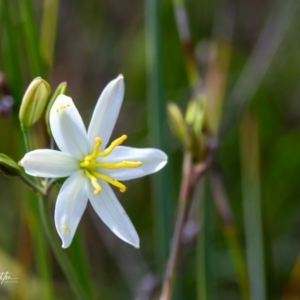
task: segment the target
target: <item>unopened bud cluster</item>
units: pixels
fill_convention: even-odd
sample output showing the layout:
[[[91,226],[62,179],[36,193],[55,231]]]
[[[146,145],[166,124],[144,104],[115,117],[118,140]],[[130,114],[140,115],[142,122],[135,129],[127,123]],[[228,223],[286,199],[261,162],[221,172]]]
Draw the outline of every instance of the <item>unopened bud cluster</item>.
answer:
[[[184,117],[179,107],[174,103],[169,103],[167,108],[169,124],[171,129],[174,134],[180,141],[186,149],[190,151],[193,157],[197,160],[201,160],[205,151],[206,147],[206,140],[204,132],[205,130],[206,103],[206,98],[200,95],[190,100]]]

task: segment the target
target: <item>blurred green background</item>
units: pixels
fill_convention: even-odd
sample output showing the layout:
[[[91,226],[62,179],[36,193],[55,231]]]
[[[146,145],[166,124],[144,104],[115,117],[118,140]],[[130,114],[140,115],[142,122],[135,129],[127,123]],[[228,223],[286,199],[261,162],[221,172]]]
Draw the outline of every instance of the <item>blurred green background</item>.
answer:
[[[214,201],[214,187],[208,184],[209,177],[200,188],[205,191],[195,197],[189,222],[185,229],[185,238],[175,290],[174,299],[300,299],[300,241],[300,41],[299,37],[300,19],[299,0],[275,1],[195,0],[185,1],[185,5],[180,1],[88,0],[84,1],[32,0],[0,0],[0,69],[6,80],[0,77],[0,151],[19,161],[25,152],[18,121],[18,111],[24,92],[33,78],[40,76],[47,80],[54,91],[59,83],[67,81],[69,92],[87,125],[100,93],[107,83],[121,73],[125,76],[126,91],[123,105],[112,139],[124,134],[129,135],[126,144],[135,147],[156,147],[164,150],[170,158],[166,168],[158,174],[128,182],[126,193],[117,195],[136,228],[141,240],[141,249],[137,250],[126,244],[112,234],[89,207],[80,223],[77,234],[86,252],[87,262],[85,266],[96,299],[154,299],[158,296],[168,255],[175,220],[179,185],[181,180],[182,146],[171,134],[166,117],[166,104],[170,101],[177,103],[184,112],[195,91],[189,75],[185,44],[181,42],[179,32],[185,29],[185,23],[176,25],[186,11],[190,33],[190,51],[202,79],[201,87],[210,101],[217,101],[222,108],[220,126],[218,131],[219,149],[216,159],[226,194],[236,225],[235,229],[248,270],[251,298],[242,292],[238,258],[226,235],[226,228]],[[31,192],[16,178],[0,176],[0,273],[13,270],[20,281],[16,284],[0,284],[0,299],[43,299],[43,281],[40,274],[34,237],[34,222],[31,211],[36,204]],[[67,281],[48,246],[51,271],[51,285],[55,299],[74,299]],[[42,119],[33,129],[34,145],[38,148],[49,148]],[[203,257],[203,211],[200,200],[206,198],[205,254]],[[52,214],[58,189],[54,187],[49,198]],[[76,253],[69,248],[68,253],[75,265],[77,260]],[[215,118],[220,118],[216,111]]]

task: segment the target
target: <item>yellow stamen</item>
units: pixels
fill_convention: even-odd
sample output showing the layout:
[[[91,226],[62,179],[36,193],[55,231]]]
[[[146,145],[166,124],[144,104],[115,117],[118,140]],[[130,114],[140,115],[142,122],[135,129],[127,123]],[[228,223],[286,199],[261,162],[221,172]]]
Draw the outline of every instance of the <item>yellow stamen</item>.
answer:
[[[97,181],[96,177],[91,174],[86,170],[85,173],[89,179],[90,179],[92,184],[95,189],[94,194],[99,194],[101,192],[101,188]]]
[[[126,190],[126,186],[118,181],[109,177],[110,176],[106,176],[106,175],[95,172],[91,173],[96,177],[100,179],[104,180],[113,185],[119,188],[120,192],[125,192]]]
[[[96,163],[95,166],[97,167],[109,169],[129,168],[136,168],[141,166],[142,164],[143,163],[139,162],[140,161],[136,162],[124,161],[120,163]]]
[[[91,154],[87,155],[84,159],[79,165],[84,169],[86,176],[90,179],[92,184],[95,189],[94,194],[99,194],[101,191],[101,187],[96,179],[98,178],[103,180],[118,188],[122,192],[126,192],[126,186],[118,181],[106,175],[99,173],[97,169],[99,168],[108,169],[131,168],[136,168],[141,166],[142,162],[139,161],[135,162],[127,161],[123,161],[119,163],[101,163],[96,161],[97,157],[105,157],[111,154],[115,148],[123,143],[127,139],[127,135],[123,135],[111,143],[109,147],[102,152],[98,151],[102,143],[101,139],[98,137],[95,138],[95,145]]]
[[[122,135],[121,137],[112,142],[110,146],[106,149],[105,150],[104,152],[99,152],[97,156],[100,157],[105,157],[109,155],[115,148],[123,143],[127,138],[127,136],[126,135]]]
[[[95,140],[95,144],[93,153],[85,157],[85,161],[91,161],[91,160],[96,158],[98,156],[100,145],[101,147],[102,141],[99,137],[96,137]]]

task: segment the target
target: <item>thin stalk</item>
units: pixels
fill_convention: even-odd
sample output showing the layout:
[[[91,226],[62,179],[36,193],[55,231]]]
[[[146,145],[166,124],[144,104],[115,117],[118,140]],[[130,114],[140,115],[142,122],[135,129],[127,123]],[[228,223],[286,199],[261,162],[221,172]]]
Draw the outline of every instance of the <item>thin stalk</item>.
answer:
[[[42,280],[42,284],[43,296],[45,300],[55,299],[53,295],[52,277],[51,272],[51,268],[49,256],[49,251],[41,224],[42,224],[41,217],[40,212],[39,214],[39,209],[36,203],[36,199],[35,195],[28,191],[29,207],[30,226],[34,236],[35,247],[37,256],[37,267],[41,276]]]
[[[37,259],[38,263],[37,263],[43,282],[43,294],[45,299],[48,300],[54,299],[53,294],[53,290],[51,276],[50,264],[48,248],[46,242],[43,230],[41,226],[42,222],[38,207],[35,202],[32,195],[30,197],[29,206],[30,210],[29,212],[31,217],[30,219],[31,227],[34,237],[36,247],[37,251]],[[31,149],[31,143],[28,131],[23,131],[23,135],[25,144],[25,148],[28,153]],[[38,187],[38,183],[37,181],[34,183],[31,182],[30,187],[34,188]],[[28,184],[29,184],[30,180],[24,180],[25,176],[20,178]],[[43,188],[39,188],[37,190],[39,191]]]
[[[36,203],[33,203],[32,211],[37,225],[35,228],[38,228],[42,234],[42,239],[39,235],[40,240],[45,244],[42,228],[43,227],[46,233],[48,240],[57,259],[74,293],[79,300],[87,300],[92,298],[87,295],[85,290],[82,286],[81,282],[78,278],[72,265],[67,255],[61,248],[57,239],[57,234],[53,229],[54,227],[51,221],[50,211],[46,207],[45,203],[49,203],[48,202],[45,196],[38,196],[39,204],[38,210]],[[28,152],[32,149],[31,144],[31,140],[29,131],[22,129],[25,145],[26,151]],[[48,257],[46,257],[47,264],[50,261]],[[47,251],[42,252],[46,255]],[[38,181],[35,182],[38,184]],[[39,226],[42,224],[43,226]]]
[[[43,207],[37,208],[36,204],[34,204],[36,209],[40,211],[35,212],[40,216],[40,213],[42,213],[42,217],[41,222],[43,222],[48,239],[48,240],[57,259],[70,284],[71,287],[79,299],[93,299],[93,295],[91,282],[92,282],[89,272],[88,268],[85,263],[87,261],[85,252],[83,246],[76,236],[70,250],[72,256],[73,253],[74,261],[76,261],[73,267],[68,257],[64,251],[60,248],[59,243],[57,239],[57,235],[51,222],[51,217],[47,216],[47,212],[50,216],[49,209],[47,210]],[[38,191],[42,191],[38,197],[39,199],[43,198],[47,200],[45,196],[49,191],[57,179],[51,179],[44,188],[41,187],[35,190]],[[30,134],[28,130],[23,130],[23,134],[25,143],[26,151],[32,150]],[[30,186],[35,189],[39,182],[37,179],[35,184]],[[44,201],[40,200],[39,202],[40,206]],[[65,273],[67,272],[72,272],[72,274]]]
[[[33,182],[24,175],[23,174],[18,177],[22,180],[22,181],[36,192],[42,195],[46,194],[45,193],[45,190],[41,187],[35,183]]]
[[[240,241],[237,227],[234,220],[232,211],[222,182],[220,173],[218,169],[215,167],[211,169],[210,175],[210,179],[211,187],[215,204],[220,217],[222,222],[223,229],[224,235],[226,240],[232,257],[234,262],[243,299],[247,300],[251,300],[250,292],[247,265],[244,252]]]
[[[80,300],[87,300],[92,298],[88,296],[85,290],[82,286],[80,281],[76,275],[75,271],[66,253],[61,248],[57,237],[57,233],[53,230],[54,226],[51,220],[50,210],[46,207],[45,203],[47,203],[47,198],[40,196],[38,197],[39,203],[39,208],[41,216],[44,229],[48,238],[48,240],[57,260],[65,275],[68,280],[72,290],[73,290],[75,296]]]
[[[80,281],[81,285],[85,290],[86,294],[92,299],[93,297],[92,286],[92,282],[89,269],[86,258],[86,250],[83,243],[82,235],[80,229],[77,229],[77,231],[72,241],[72,243],[70,249],[70,255],[78,276],[78,280]]]
[[[212,258],[211,260],[212,252],[212,241],[211,237],[212,233],[211,231],[212,221],[212,211],[211,198],[209,194],[209,188],[205,180],[204,185],[205,189],[204,196],[202,200],[202,205],[200,205],[200,212],[201,226],[202,230],[200,235],[198,235],[197,252],[197,270],[198,274],[197,278],[198,282],[197,287],[198,297],[196,298],[203,300],[207,300],[212,299],[212,271],[211,273],[212,265]]]
[[[264,251],[263,228],[261,203],[260,186],[259,134],[258,120],[248,114],[242,120],[240,135],[241,139],[241,153],[242,159],[241,163],[242,169],[242,190],[243,198],[244,222],[246,245],[246,253],[250,283],[251,294],[253,299],[267,299],[267,295],[266,276]]]
[[[183,174],[181,183],[179,199],[178,210],[175,227],[172,240],[171,251],[168,261],[163,284],[160,300],[167,300],[172,299],[172,293],[175,281],[176,273],[179,260],[182,243],[181,244],[182,231],[185,223],[187,219],[189,210],[191,205],[193,194],[197,183],[203,175],[207,170],[209,164],[204,162],[198,165],[193,165],[190,154],[186,152],[184,157],[183,164]]]
[[[164,93],[163,88],[162,59],[161,43],[162,39],[161,34],[162,30],[161,21],[161,10],[162,2],[159,0],[146,0],[146,38],[148,85],[148,99],[149,131],[152,145],[163,150],[168,153],[167,149],[168,147],[167,140],[163,130],[166,118]],[[170,191],[169,187],[172,186],[172,175],[168,167],[153,176],[153,187],[154,193],[153,197],[154,201],[154,220],[156,235],[157,260],[159,267],[159,272],[162,272],[163,267],[168,256],[171,230],[171,219],[172,205]]]

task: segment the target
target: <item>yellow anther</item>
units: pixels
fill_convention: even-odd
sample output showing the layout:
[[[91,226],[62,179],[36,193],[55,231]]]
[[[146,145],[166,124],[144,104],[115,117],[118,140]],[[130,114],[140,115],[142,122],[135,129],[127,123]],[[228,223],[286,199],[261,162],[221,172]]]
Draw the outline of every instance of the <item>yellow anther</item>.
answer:
[[[71,106],[69,105],[71,104],[60,104],[59,108],[58,106],[56,110],[57,113]]]
[[[142,162],[136,162],[124,161],[120,163],[96,163],[95,166],[101,168],[111,169],[128,168],[136,168],[141,166],[142,164]]]
[[[109,147],[102,152],[99,152],[97,156],[100,157],[105,157],[109,155],[116,147],[120,145],[127,139],[127,135],[122,135],[122,136],[111,143]]]
[[[112,185],[113,185],[119,188],[120,192],[125,192],[126,190],[126,186],[118,181],[114,179],[110,178],[110,177],[103,174],[100,174],[96,172],[92,172],[93,175],[98,178],[104,180]]]
[[[99,194],[101,192],[101,188],[97,181],[96,177],[91,174],[86,170],[85,173],[89,179],[90,179],[92,184],[95,189],[94,194]]]

